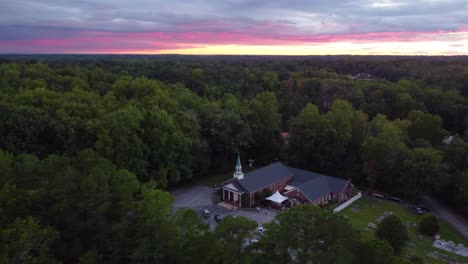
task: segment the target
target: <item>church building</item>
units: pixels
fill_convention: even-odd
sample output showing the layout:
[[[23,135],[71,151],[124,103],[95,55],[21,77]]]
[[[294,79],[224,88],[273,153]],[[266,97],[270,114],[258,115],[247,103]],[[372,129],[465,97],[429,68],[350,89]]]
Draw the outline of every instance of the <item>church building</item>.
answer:
[[[350,198],[353,186],[351,182],[341,179],[291,167],[286,166],[280,162],[276,162],[245,174],[242,171],[242,167],[239,154],[238,155],[233,178],[227,181],[222,184],[222,200],[230,204],[241,207],[251,207],[256,205],[255,198],[255,194],[268,189],[273,193],[278,192],[291,200],[317,205],[327,201],[341,203]],[[249,205],[242,204],[242,195],[249,195]]]

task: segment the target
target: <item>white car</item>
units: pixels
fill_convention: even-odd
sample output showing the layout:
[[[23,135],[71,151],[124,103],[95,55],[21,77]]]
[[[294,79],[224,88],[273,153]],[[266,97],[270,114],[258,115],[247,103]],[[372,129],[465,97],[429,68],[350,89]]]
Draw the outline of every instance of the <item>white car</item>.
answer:
[[[210,211],[206,209],[202,212],[202,214],[205,219],[209,217],[210,215]]]
[[[263,235],[266,230],[263,226],[260,226],[260,228],[259,226],[257,230],[260,235]]]

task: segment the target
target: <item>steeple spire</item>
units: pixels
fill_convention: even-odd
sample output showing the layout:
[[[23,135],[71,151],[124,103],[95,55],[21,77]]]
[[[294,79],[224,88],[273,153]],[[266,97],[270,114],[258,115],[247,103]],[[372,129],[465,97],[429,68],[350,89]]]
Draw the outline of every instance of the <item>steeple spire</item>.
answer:
[[[238,154],[235,170],[235,173],[233,175],[234,178],[241,179],[245,176],[244,175],[242,172],[242,167],[240,157],[239,151]]]

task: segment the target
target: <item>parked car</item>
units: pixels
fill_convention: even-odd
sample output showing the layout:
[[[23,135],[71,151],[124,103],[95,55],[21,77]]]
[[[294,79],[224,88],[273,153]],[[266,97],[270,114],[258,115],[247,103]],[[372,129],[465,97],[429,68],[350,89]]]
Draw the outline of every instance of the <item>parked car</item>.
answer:
[[[419,207],[422,211],[423,211],[427,213],[428,212],[430,212],[430,210],[426,207],[423,205],[419,205],[421,204],[415,206]]]
[[[216,222],[220,222],[224,217],[220,215],[218,215],[218,214],[214,216]]]
[[[263,226],[260,226],[260,228],[259,226],[257,230],[260,235],[263,235],[266,230]]]
[[[420,214],[418,215],[423,215],[425,212],[420,208],[418,206],[412,205],[410,208],[410,210],[414,212],[415,213]]]
[[[398,203],[405,203],[403,200],[397,197],[394,196],[389,199],[391,200]]]
[[[202,215],[205,219],[209,217],[210,217],[210,211],[206,209],[202,212]]]
[[[381,194],[375,193],[370,194],[371,196],[381,199],[385,199],[385,196]]]

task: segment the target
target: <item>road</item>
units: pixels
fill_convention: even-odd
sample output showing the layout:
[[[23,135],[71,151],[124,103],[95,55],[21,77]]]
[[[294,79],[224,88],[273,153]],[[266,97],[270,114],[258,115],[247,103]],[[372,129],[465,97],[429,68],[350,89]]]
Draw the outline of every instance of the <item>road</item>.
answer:
[[[434,214],[448,223],[456,230],[468,241],[468,222],[460,216],[458,215],[434,198],[428,196],[424,196],[423,199],[426,205]]]

